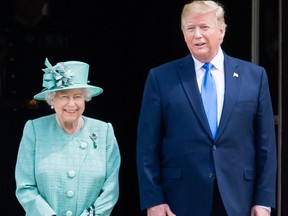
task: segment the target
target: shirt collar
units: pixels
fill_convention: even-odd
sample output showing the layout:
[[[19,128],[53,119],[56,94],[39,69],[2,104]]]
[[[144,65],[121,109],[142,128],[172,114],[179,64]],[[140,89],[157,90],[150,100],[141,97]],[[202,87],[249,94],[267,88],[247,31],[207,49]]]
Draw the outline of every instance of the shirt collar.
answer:
[[[216,69],[220,71],[224,71],[224,55],[222,49],[220,48],[217,54],[212,60],[211,62]],[[193,61],[194,59],[195,66],[195,70],[197,71],[202,67],[204,63],[199,61],[200,60],[197,60],[192,54]]]

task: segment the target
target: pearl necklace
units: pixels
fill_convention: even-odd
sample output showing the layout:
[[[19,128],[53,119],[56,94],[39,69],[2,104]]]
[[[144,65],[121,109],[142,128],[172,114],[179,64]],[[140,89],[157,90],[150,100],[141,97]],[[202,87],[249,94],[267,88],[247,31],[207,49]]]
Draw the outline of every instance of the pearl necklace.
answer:
[[[78,132],[79,132],[84,125],[84,121],[82,117],[80,117],[78,121],[77,127],[75,131],[72,133],[70,134],[74,134]],[[63,127],[62,127],[58,118],[56,114],[56,120],[59,126],[67,133]]]

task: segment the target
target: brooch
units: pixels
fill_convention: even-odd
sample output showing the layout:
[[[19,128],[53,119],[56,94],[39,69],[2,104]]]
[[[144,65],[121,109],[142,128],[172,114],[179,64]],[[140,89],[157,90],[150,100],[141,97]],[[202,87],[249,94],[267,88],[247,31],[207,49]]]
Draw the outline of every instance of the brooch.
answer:
[[[96,133],[92,133],[90,136],[90,137],[93,142],[93,146],[95,150],[97,147],[96,141],[97,137]]]

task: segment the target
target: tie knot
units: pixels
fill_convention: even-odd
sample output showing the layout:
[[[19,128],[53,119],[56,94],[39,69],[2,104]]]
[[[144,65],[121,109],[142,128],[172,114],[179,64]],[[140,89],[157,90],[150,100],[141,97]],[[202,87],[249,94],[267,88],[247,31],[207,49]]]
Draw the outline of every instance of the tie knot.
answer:
[[[206,71],[210,71],[213,65],[211,64],[213,63],[208,62],[206,63],[202,66]]]

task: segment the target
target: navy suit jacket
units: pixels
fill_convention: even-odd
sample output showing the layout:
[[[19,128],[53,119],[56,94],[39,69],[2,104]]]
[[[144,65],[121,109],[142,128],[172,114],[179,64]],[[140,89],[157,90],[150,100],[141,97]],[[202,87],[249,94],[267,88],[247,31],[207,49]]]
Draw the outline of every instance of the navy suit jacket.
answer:
[[[197,84],[194,62],[191,55],[162,65],[153,69],[149,72],[145,86],[138,126],[137,149],[137,165],[141,204],[142,209],[165,203],[169,204],[172,211],[178,216],[206,216],[210,215],[213,199],[213,186],[216,177],[220,192],[228,215],[239,216],[249,216],[251,207],[255,205],[262,205],[275,208],[276,170],[276,154],[275,131],[273,114],[266,71],[261,67],[246,61],[230,57],[224,53],[225,85],[225,91],[223,108],[216,139],[213,141]]]

